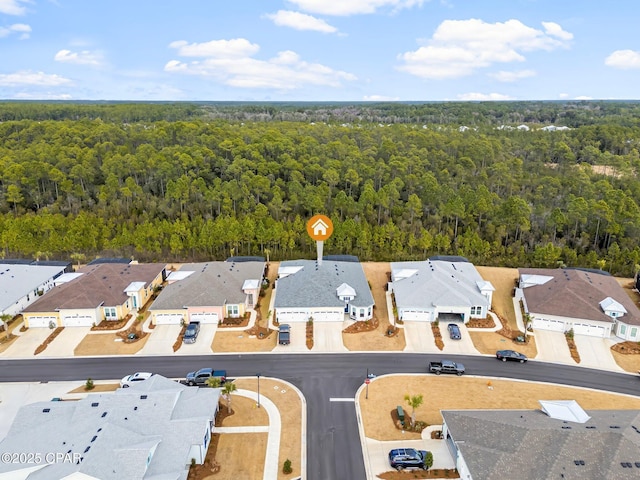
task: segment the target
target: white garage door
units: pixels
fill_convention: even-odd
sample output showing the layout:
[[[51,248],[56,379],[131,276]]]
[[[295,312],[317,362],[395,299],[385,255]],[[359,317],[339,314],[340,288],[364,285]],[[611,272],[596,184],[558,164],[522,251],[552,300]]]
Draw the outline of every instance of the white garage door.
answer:
[[[56,317],[48,316],[35,316],[33,317],[29,317],[28,322],[29,327],[32,328],[45,327],[49,327],[50,322],[53,322],[57,327],[57,321]]]
[[[534,329],[548,330],[555,331],[564,332],[565,328],[565,323],[561,321],[548,319],[535,318],[532,323]]]
[[[605,328],[602,326],[598,326],[587,324],[574,324],[573,327],[574,333],[577,334],[592,336],[599,337],[605,337]]]
[[[179,325],[185,316],[186,315],[180,314],[156,314],[154,317],[154,323],[157,325]]]
[[[415,310],[402,310],[402,320],[405,321],[427,321],[427,322],[431,321],[432,316],[430,312]]]
[[[315,311],[311,313],[311,315],[315,321],[343,322],[344,320],[344,311],[337,312],[335,311]]]
[[[204,324],[218,324],[218,313],[195,313],[190,315],[190,321],[198,321]]]
[[[91,327],[94,322],[94,318],[90,316],[75,316],[73,317],[63,317],[62,321],[62,325],[66,327],[77,327],[86,326]]]
[[[305,322],[308,320],[309,316],[307,312],[299,311],[276,311],[276,316],[280,324],[281,323],[288,323]]]

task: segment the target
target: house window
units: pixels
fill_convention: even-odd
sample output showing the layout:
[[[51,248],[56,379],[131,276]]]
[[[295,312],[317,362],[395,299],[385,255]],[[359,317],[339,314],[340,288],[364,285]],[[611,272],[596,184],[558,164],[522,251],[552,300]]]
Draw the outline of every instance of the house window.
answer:
[[[116,308],[114,307],[105,307],[104,310],[105,314],[105,318],[108,320],[115,320],[117,316],[116,313]]]
[[[620,323],[619,326],[620,326],[619,333],[621,335],[625,335],[626,333],[627,326],[624,324]]]
[[[351,307],[351,312],[352,316],[356,316],[357,312],[357,311],[356,307],[351,306],[353,307]]]
[[[248,294],[248,303],[249,305],[253,305],[254,303],[253,298],[253,294]]]
[[[227,317],[238,317],[239,315],[239,310],[237,305],[227,305],[226,309],[227,311]]]
[[[637,337],[637,327],[632,327],[631,330],[631,335],[630,333],[631,338],[633,338]]]
[[[369,307],[368,310],[368,316],[371,317],[372,313],[372,307]]]
[[[364,318],[365,314],[365,309],[363,308],[358,309],[360,310],[360,318]]]
[[[472,306],[470,311],[471,315],[481,315],[482,311],[482,307],[480,306]]]

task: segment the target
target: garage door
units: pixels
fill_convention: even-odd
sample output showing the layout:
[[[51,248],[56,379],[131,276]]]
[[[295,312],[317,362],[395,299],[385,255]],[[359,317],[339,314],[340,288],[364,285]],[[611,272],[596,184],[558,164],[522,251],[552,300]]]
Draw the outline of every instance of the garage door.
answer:
[[[185,316],[186,315],[180,314],[154,314],[154,323],[157,325],[179,325]]]
[[[75,316],[73,317],[63,317],[62,321],[62,325],[66,327],[77,327],[86,326],[91,327],[94,322],[94,318],[91,316]]]
[[[218,324],[218,313],[195,313],[190,315],[190,321],[198,321],[204,324]]]
[[[276,311],[276,316],[280,324],[281,323],[289,323],[302,322],[306,322],[309,316],[307,312],[301,311]]]
[[[344,321],[344,311],[335,312],[337,311],[316,311],[311,314],[315,322],[316,321],[321,321],[340,322]]]
[[[425,321],[430,322],[432,317],[431,313],[426,311],[406,310],[402,310],[402,321]]]
[[[49,327],[50,321],[57,325],[57,318],[52,316],[34,316],[28,318],[28,326],[31,328],[45,327]]]
[[[536,329],[564,332],[565,328],[565,323],[561,321],[555,320],[536,318],[532,322],[533,328]]]
[[[574,333],[577,334],[592,336],[599,337],[605,337],[605,328],[602,326],[598,326],[587,324],[574,324],[573,327]]]

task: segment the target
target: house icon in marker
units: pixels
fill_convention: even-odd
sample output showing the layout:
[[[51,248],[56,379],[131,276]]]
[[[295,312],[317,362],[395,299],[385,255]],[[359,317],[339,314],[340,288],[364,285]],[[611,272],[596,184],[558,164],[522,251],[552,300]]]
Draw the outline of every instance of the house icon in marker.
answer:
[[[322,219],[318,219],[311,227],[315,236],[323,236],[327,235],[327,232],[328,226]]]

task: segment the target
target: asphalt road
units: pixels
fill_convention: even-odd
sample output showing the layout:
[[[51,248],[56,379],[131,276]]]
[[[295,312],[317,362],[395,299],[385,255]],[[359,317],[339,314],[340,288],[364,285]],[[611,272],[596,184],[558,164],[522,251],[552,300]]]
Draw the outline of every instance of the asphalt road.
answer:
[[[100,379],[117,379],[136,371],[151,371],[171,378],[184,377],[187,372],[208,366],[227,370],[230,377],[259,375],[280,378],[296,385],[303,393],[307,402],[307,479],[315,480],[365,479],[365,474],[355,408],[353,402],[330,402],[331,398],[352,398],[364,381],[367,370],[378,375],[390,373],[426,373],[427,362],[442,359],[441,355],[388,353],[306,354],[243,354],[194,356],[81,358],[61,359],[0,360],[0,382],[20,382]],[[498,361],[493,357],[471,356],[447,356],[465,365],[467,374],[520,379],[594,388],[601,390],[636,395],[640,395],[640,376],[531,361],[525,364]]]

